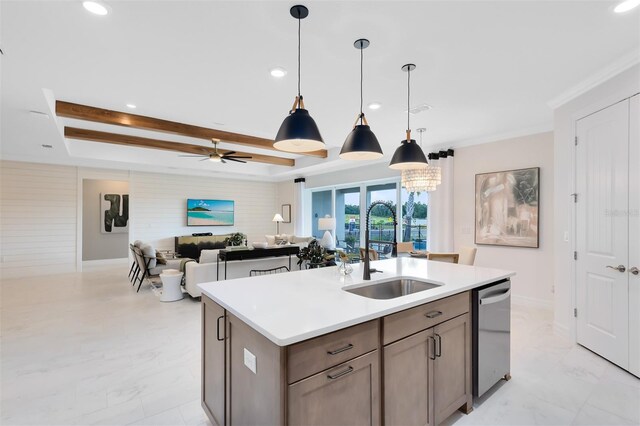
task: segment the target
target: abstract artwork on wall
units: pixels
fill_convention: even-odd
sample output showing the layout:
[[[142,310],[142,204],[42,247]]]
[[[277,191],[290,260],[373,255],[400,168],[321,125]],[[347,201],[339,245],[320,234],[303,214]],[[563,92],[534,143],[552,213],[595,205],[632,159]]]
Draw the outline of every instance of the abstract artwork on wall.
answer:
[[[107,234],[124,233],[128,233],[129,221],[129,194],[100,193],[101,229],[101,233]]]
[[[523,169],[479,174],[475,175],[475,243],[480,244],[539,248],[539,167]]]

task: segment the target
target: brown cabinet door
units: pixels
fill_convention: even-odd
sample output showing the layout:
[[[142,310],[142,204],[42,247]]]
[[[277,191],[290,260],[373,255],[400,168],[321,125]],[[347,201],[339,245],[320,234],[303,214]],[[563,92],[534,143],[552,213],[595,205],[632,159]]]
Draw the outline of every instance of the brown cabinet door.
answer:
[[[288,425],[350,425],[359,426],[380,424],[379,381],[379,369],[378,352],[377,350],[327,370],[288,386]]]
[[[430,385],[430,368],[431,358],[435,358],[434,347],[433,329],[428,329],[384,347],[384,423],[388,425],[423,426],[432,424],[431,418]]]
[[[435,340],[435,348],[436,358],[433,362],[433,386],[432,390],[434,403],[435,424],[439,424],[457,410],[466,404],[469,410],[472,402],[471,391],[471,331],[469,314],[465,314],[434,327],[433,331]]]
[[[202,405],[213,424],[221,426],[225,425],[225,309],[206,297],[202,295],[202,331],[203,335],[202,372]]]

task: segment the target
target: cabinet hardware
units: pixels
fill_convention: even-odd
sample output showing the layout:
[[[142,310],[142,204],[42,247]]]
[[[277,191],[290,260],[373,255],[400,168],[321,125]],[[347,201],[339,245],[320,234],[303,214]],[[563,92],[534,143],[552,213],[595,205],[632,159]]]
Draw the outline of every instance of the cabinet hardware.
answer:
[[[436,359],[435,350],[436,352],[435,345],[435,338],[432,336],[428,336],[428,341],[432,342],[432,346],[431,344],[430,347],[429,353],[430,351],[429,357],[431,360],[435,360]],[[432,353],[433,355],[433,356],[431,355]]]
[[[335,355],[349,350],[353,348],[354,347],[352,344],[348,344],[348,345],[338,349],[326,352],[330,355]]]
[[[433,349],[437,348],[437,352],[435,354],[436,357],[441,357],[442,353],[442,348],[441,337],[439,334],[435,334],[437,340],[435,340],[436,344],[434,346],[436,347]]]
[[[616,270],[621,273],[623,273],[627,270],[626,269],[624,265],[618,265],[617,267],[608,265],[605,267],[608,268]]]
[[[353,367],[349,366],[346,370],[340,372],[333,375],[331,374],[327,375],[328,378],[332,380],[334,380],[346,375],[354,371]]]
[[[629,269],[629,272],[634,275],[639,275],[640,271],[640,269],[638,269],[638,268],[634,266]]]
[[[425,316],[430,319],[435,318],[441,315],[442,315],[443,312],[441,311],[432,311],[427,313],[426,312]]]
[[[220,319],[224,319],[224,315],[223,315],[219,317],[218,316],[216,325],[217,331],[216,329],[217,339],[218,341],[222,341],[224,340],[224,336],[223,338],[220,338],[220,326],[219,328],[220,323]]]

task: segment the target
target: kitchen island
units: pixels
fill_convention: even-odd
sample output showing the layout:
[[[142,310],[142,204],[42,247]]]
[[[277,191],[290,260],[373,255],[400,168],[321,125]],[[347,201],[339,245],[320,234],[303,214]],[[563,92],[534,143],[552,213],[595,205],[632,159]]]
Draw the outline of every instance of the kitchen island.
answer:
[[[374,273],[371,281],[363,281],[361,265],[355,265],[351,276],[340,276],[336,267],[202,284],[203,312],[202,405],[213,424],[438,424],[459,408],[468,413],[472,407],[471,384],[471,310],[470,290],[509,278],[515,274],[509,271],[443,263],[411,258],[396,258],[371,263],[382,273]],[[376,299],[353,293],[366,286],[401,280],[405,288],[422,283],[433,288],[389,299]]]

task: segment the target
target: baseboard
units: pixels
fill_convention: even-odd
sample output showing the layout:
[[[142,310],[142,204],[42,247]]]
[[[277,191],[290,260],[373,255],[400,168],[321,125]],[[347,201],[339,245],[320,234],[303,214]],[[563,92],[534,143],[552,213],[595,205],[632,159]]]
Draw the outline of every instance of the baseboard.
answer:
[[[553,302],[551,301],[523,296],[513,295],[512,293],[511,297],[513,305],[514,304],[523,306],[530,307],[552,311],[553,309]]]
[[[85,261],[82,262],[82,270],[84,271],[98,269],[107,268],[117,266],[127,266],[129,262],[129,258],[118,258],[114,259],[105,259]]]
[[[571,333],[569,327],[561,324],[555,321],[554,320],[553,327],[554,334],[564,337],[568,339],[571,339]]]

